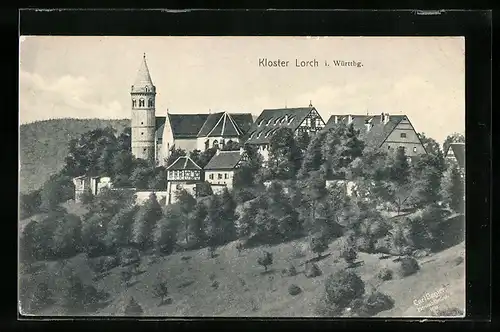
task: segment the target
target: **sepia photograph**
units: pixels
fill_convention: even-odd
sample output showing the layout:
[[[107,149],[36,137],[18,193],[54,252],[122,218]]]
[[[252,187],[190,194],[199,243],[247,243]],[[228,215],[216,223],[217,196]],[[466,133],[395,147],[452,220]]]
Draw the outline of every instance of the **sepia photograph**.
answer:
[[[19,130],[18,313],[25,317],[239,317],[380,317],[389,318],[464,317],[466,313],[465,246],[465,37],[319,37],[19,36]]]

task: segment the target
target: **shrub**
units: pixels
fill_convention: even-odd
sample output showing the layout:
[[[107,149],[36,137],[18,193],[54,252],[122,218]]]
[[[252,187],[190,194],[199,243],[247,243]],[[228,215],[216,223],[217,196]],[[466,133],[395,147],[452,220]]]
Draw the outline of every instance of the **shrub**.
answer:
[[[284,276],[293,276],[297,275],[297,271],[294,265],[292,264],[290,264],[288,268],[286,268],[282,271]]]
[[[319,268],[315,263],[308,263],[306,266],[305,274],[307,278],[312,278],[323,275],[322,274],[322,272]]]
[[[120,264],[121,266],[125,266],[130,265],[137,262],[138,261],[140,261],[140,255],[138,250],[133,248],[125,248],[119,251],[119,258]]]
[[[371,238],[376,239],[382,238],[386,236],[389,232],[390,228],[389,224],[383,220],[375,220],[370,224],[369,229],[369,233],[371,237]]]
[[[389,296],[380,292],[376,291],[369,295],[365,300],[362,308],[363,314],[369,316],[373,316],[382,311],[388,310],[394,307],[394,300]]]
[[[372,253],[374,249],[374,241],[373,241],[369,238],[365,236],[361,237],[356,240],[356,247],[359,251],[368,253]]]
[[[313,252],[317,254],[319,258],[324,251],[328,249],[328,244],[326,238],[322,236],[318,236],[320,237],[312,237],[310,243],[310,247]]]
[[[165,299],[169,294],[166,280],[162,277],[160,276],[156,282],[154,286],[154,296],[158,298],[160,298],[160,304],[158,305],[162,305],[165,301]]]
[[[273,257],[272,253],[265,251],[262,256],[258,258],[257,262],[259,265],[264,266],[266,272],[268,266],[273,264]]]
[[[288,289],[289,294],[293,296],[300,294],[302,291],[302,289],[298,286],[294,284],[291,284]]]
[[[344,249],[341,254],[341,256],[348,264],[352,264],[356,259],[358,255],[355,249],[351,247]]]
[[[340,270],[331,275],[326,279],[325,284],[326,300],[327,304],[335,306],[342,309],[346,307],[354,300],[363,296],[365,291],[365,285],[361,278],[354,272],[347,270]]]
[[[404,277],[409,276],[417,272],[420,268],[418,262],[415,258],[411,257],[403,257],[400,261],[399,272],[399,276]]]
[[[379,279],[385,281],[393,279],[393,271],[387,268],[382,268],[384,269],[380,270],[377,276]]]
[[[125,308],[124,313],[127,316],[139,316],[143,314],[143,310],[139,303],[132,297],[131,297]]]
[[[125,283],[126,286],[128,286],[130,281],[132,278],[133,274],[130,268],[126,268],[126,269],[121,271],[121,279],[123,283]]]

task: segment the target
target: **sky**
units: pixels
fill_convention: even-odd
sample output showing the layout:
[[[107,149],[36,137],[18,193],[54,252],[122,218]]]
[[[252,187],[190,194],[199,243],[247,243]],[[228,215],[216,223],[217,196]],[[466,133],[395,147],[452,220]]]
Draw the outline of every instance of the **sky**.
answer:
[[[222,111],[259,115],[264,108],[305,107],[311,102],[326,122],[331,114],[406,114],[416,130],[441,142],[451,133],[465,131],[465,45],[463,37],[191,37],[22,36],[20,43],[20,103],[19,118],[21,124],[41,120],[57,118],[130,118],[131,112],[130,88],[135,80],[144,52],[156,92],[156,116],[165,116],[167,109],[171,113],[204,113]],[[259,67],[259,60],[264,59],[289,61],[289,67]],[[336,67],[332,60],[359,61],[363,67]],[[317,60],[320,66],[303,68],[295,67],[295,60]],[[329,67],[324,66],[325,61],[330,63]]]

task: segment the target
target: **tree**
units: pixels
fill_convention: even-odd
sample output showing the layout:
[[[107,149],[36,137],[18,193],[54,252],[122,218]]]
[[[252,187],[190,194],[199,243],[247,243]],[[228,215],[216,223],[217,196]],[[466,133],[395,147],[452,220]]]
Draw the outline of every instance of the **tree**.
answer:
[[[463,177],[460,169],[457,163],[452,163],[446,172],[442,180],[441,191],[444,201],[450,208],[456,212],[460,213],[464,213],[464,203],[465,185]]]
[[[184,189],[176,191],[176,200],[178,201],[183,221],[185,233],[185,240],[187,244],[189,241],[189,215],[193,209],[196,204],[196,201],[194,197]]]
[[[198,184],[197,183],[196,192],[198,197],[204,197],[213,195],[213,193],[211,185],[208,181],[204,181]]]
[[[120,275],[121,277],[122,282],[124,283],[126,287],[128,287],[133,275],[132,271],[130,267],[128,267],[123,270],[122,270]]]
[[[416,199],[419,206],[423,206],[430,203],[440,201],[441,199],[440,190],[443,174],[444,159],[440,151],[436,154],[423,154],[417,157],[411,165],[411,184],[414,189]]]
[[[154,296],[160,298],[160,302],[159,306],[160,306],[165,302],[165,298],[168,297],[169,294],[167,285],[167,281],[162,276],[158,276],[157,280],[154,286]]]
[[[167,167],[169,166],[176,161],[179,157],[184,156],[187,154],[185,150],[178,148],[180,149],[176,149],[174,145],[171,149],[170,148],[168,159],[167,157],[166,163]]]
[[[149,181],[148,186],[151,189],[161,190],[165,190],[167,187],[167,172],[165,167],[161,166],[154,168],[154,170],[152,176]]]
[[[325,143],[325,140],[327,135],[327,131],[321,131],[312,137],[305,151],[299,175],[300,178],[304,178],[308,176],[312,171],[318,171],[325,162],[322,152],[322,148]]]
[[[107,228],[106,239],[106,243],[109,247],[114,248],[129,246],[132,241],[132,227],[135,219],[134,218],[138,210],[137,206],[129,206],[131,207],[126,207],[119,211],[110,221]]]
[[[130,177],[130,181],[135,188],[138,189],[149,189],[149,185],[151,180],[153,179],[155,175],[155,171],[153,167],[146,165],[144,166],[140,165],[135,168]]]
[[[285,180],[294,178],[300,168],[302,161],[302,153],[295,139],[293,131],[289,128],[281,127],[274,132],[270,138],[269,153],[268,167],[270,171],[272,178],[277,179]]]
[[[239,165],[236,169],[234,175],[233,184],[236,189],[242,188],[253,187],[256,181],[256,177],[262,165],[262,157],[257,150],[255,146],[249,144],[245,144],[243,148],[243,152],[241,156],[241,160]]]
[[[310,209],[310,217],[309,224],[314,227],[316,223],[316,211],[318,202],[324,199],[327,194],[325,173],[321,170],[316,171],[312,171],[309,178],[306,183],[306,187],[304,193],[307,200],[306,202]]]
[[[459,133],[454,133],[452,134],[447,136],[443,144],[443,152],[446,153],[451,143],[465,143],[465,137],[463,134]]]
[[[56,257],[63,258],[71,257],[77,254],[82,248],[82,225],[80,217],[73,214],[65,214],[64,218],[60,219],[56,229],[52,236],[52,250]]]
[[[221,216],[220,214],[221,222],[221,230],[224,234],[221,234],[221,239],[222,243],[226,243],[231,241],[235,239],[237,234],[236,229],[235,222],[236,218],[235,211],[237,205],[233,197],[226,187],[225,187],[220,195],[219,201],[221,208]]]
[[[23,219],[28,218],[35,214],[39,211],[41,203],[40,189],[38,190],[34,190],[26,194],[20,194],[19,202],[20,208],[19,206],[20,218]]]
[[[125,308],[124,313],[127,316],[140,316],[143,314],[143,310],[139,303],[132,297],[131,297]]]
[[[85,298],[85,286],[80,278],[72,271],[67,280],[68,284],[64,291],[63,305],[68,312],[79,312],[83,311],[86,307]]]
[[[353,300],[361,298],[365,292],[365,285],[361,278],[354,272],[347,270],[339,270],[327,278],[325,282],[326,301],[330,305],[336,306],[339,309],[345,309]]]
[[[200,153],[199,150],[196,150],[191,153],[190,157],[196,164],[202,168],[204,168],[216,153],[217,149],[215,148],[210,148]],[[194,152],[197,151],[199,152]]]
[[[156,194],[151,193],[148,200],[140,207],[135,219],[135,223],[137,223],[138,228],[138,232],[135,241],[143,251],[152,248],[154,243],[153,237],[154,231],[158,221],[162,218],[162,209],[160,205],[157,200]]]
[[[235,151],[240,149],[240,145],[238,142],[230,140],[228,140],[224,145],[222,149],[224,151]]]
[[[311,141],[311,138],[307,131],[303,131],[305,132],[300,132],[297,137],[297,144],[299,148],[303,151],[307,150],[308,147]]]
[[[273,264],[273,257],[272,253],[265,251],[264,251],[262,256],[258,258],[257,262],[259,265],[264,266],[266,273],[267,271],[268,266]]]
[[[398,148],[396,152],[391,161],[389,172],[389,179],[397,185],[403,186],[409,183],[410,177],[410,166],[407,157],[403,148]]]
[[[106,243],[106,232],[108,223],[110,219],[108,215],[101,213],[90,213],[84,216],[84,221],[82,224],[82,241],[83,249],[88,255],[92,257],[96,257],[104,254],[107,248]]]
[[[178,230],[182,222],[182,217],[180,213],[171,207],[167,207],[163,218],[159,222],[159,237],[157,241],[157,246],[162,253],[168,253],[168,254],[172,252],[177,242],[177,238]]]
[[[318,255],[317,257],[320,258],[322,253],[326,250],[328,249],[328,244],[326,238],[323,236],[317,236],[311,238],[310,247],[312,251]]]
[[[190,238],[194,240],[198,245],[202,246],[206,241],[206,236],[204,223],[207,215],[207,208],[203,202],[198,202],[195,206],[193,211],[189,217],[189,228]]]
[[[59,204],[73,198],[75,189],[73,184],[70,178],[61,174],[56,174],[51,176],[48,181],[44,184],[40,193],[41,204],[40,206],[41,210],[46,211],[50,211],[54,209]]]

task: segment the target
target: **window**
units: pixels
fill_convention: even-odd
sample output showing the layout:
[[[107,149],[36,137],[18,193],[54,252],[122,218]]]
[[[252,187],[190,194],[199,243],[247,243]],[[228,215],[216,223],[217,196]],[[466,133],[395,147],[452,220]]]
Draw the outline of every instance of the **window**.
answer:
[[[417,152],[417,147],[413,147],[413,152],[417,153],[415,152]]]
[[[272,120],[272,118],[270,118],[267,123],[266,126],[271,124]]]
[[[228,179],[229,177],[228,173],[225,173],[224,176],[225,179]]]
[[[265,120],[264,119],[262,120],[258,123],[258,126],[261,126]]]
[[[260,132],[258,133],[256,138],[260,138],[260,137],[262,133],[263,132]]]
[[[143,125],[143,122],[141,122],[141,125]]]
[[[146,152],[148,150],[145,148],[144,147],[143,152]]]
[[[305,126],[310,127],[311,125],[311,119],[309,118],[308,117],[305,121]]]
[[[214,174],[210,174],[209,177],[209,179],[213,180],[214,178]]]
[[[153,107],[154,106],[154,102],[153,99],[149,99],[148,102],[148,107]]]
[[[213,142],[213,148],[218,148],[218,142],[219,141],[215,140]]]
[[[321,127],[322,126],[322,122],[320,118],[317,118],[316,121],[316,127]]]
[[[407,137],[406,133],[400,133],[400,138],[406,138]]]
[[[281,121],[279,120],[281,119],[277,118],[274,123],[276,125]]]
[[[294,118],[295,117],[291,116],[288,122],[289,125],[293,122]]]
[[[137,102],[134,98],[132,101],[132,107],[136,107],[137,106]]]
[[[146,93],[147,92],[149,92],[149,88],[147,85],[145,88]]]
[[[263,152],[265,149],[266,151],[266,147],[268,146],[264,145],[262,147]]]
[[[219,180],[223,178],[221,173],[218,173],[218,178]]]
[[[141,136],[142,135],[145,133],[141,132]]]
[[[139,107],[144,107],[145,103],[144,99],[140,99],[139,102]]]

